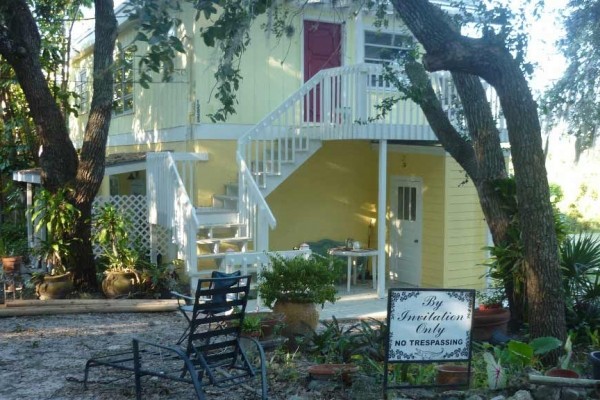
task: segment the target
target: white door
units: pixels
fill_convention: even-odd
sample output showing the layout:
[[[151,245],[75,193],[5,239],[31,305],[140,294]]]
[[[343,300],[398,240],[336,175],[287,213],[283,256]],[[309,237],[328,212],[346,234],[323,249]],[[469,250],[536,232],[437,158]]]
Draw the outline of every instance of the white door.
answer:
[[[392,177],[390,188],[391,199],[390,230],[390,273],[393,280],[415,286],[420,286],[421,282],[422,226],[422,178],[408,177]]]

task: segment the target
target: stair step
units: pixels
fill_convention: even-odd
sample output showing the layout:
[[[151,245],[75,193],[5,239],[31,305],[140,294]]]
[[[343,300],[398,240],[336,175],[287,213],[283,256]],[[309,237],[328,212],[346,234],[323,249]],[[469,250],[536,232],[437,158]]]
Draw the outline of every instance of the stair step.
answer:
[[[238,228],[243,226],[246,224],[240,223],[223,223],[225,224],[217,223],[212,223],[210,224],[203,224],[198,227],[199,230],[214,229],[225,229]]]
[[[213,195],[213,198],[220,200],[227,201],[237,201],[239,197],[236,195],[229,195],[221,194],[219,195]]]
[[[239,215],[236,209],[232,209],[217,207],[197,207],[196,210],[196,215],[201,225],[218,224],[234,224],[239,223]]]
[[[251,238],[249,237],[230,237],[228,238],[218,238],[200,239],[195,242],[198,244],[210,244],[231,243],[242,243],[251,240]]]

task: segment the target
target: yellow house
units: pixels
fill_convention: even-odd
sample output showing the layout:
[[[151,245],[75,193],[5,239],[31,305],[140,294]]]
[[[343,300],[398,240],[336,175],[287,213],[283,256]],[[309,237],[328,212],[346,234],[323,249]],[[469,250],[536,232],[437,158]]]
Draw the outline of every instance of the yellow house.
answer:
[[[212,123],[206,116],[219,108],[212,92],[219,53],[205,46],[198,31],[208,23],[184,7],[178,34],[183,37],[186,53],[176,56],[176,73],[171,82],[154,82],[148,90],[136,84],[135,62],[118,64],[115,74],[115,109],[110,128],[108,153],[149,154],[112,172],[104,181],[101,194],[145,194],[149,197],[150,223],[172,227],[174,240],[180,245],[190,276],[197,276],[227,258],[241,257],[249,264],[265,250],[288,250],[303,243],[327,238],[342,241],[353,237],[361,246],[377,249],[377,262],[371,269],[403,286],[481,288],[488,233],[475,189],[456,162],[442,149],[417,104],[400,100],[384,118],[376,118],[380,101],[399,94],[382,79],[383,65],[405,50],[412,39],[401,21],[390,16],[388,27],[379,28],[372,13],[351,7],[333,6],[328,2],[311,2],[292,16],[293,35],[289,38],[275,38],[260,26],[268,22],[267,16],[255,21],[251,30],[252,41],[241,61],[242,80],[235,114],[225,123]],[[71,121],[74,141],[81,140],[90,100],[93,32],[75,44],[78,54],[72,63],[82,104],[80,117]],[[121,60],[135,60],[136,54],[127,50],[136,34],[134,25],[122,21],[119,40]],[[451,92],[446,75],[436,74],[433,81],[441,94]],[[380,278],[376,287],[380,296],[384,296],[386,280]],[[449,105],[450,96],[440,98]]]

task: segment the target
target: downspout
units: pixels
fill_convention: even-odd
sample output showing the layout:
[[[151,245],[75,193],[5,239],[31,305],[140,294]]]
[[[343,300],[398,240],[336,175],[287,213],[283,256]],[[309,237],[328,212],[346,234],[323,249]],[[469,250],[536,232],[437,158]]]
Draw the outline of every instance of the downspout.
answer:
[[[387,189],[387,140],[380,140],[379,147],[378,195],[377,216],[378,221],[377,232],[378,251],[377,260],[377,294],[380,299],[386,297],[386,290],[385,286],[387,278],[385,265],[386,263],[386,199]]]

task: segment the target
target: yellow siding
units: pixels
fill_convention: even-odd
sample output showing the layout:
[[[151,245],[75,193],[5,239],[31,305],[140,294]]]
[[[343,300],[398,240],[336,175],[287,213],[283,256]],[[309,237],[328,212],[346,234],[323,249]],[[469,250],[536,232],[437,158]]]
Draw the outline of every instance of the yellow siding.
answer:
[[[486,253],[482,248],[487,245],[486,239],[487,226],[480,207],[477,193],[471,181],[465,182],[465,173],[452,157],[446,157],[446,211],[445,250],[444,287],[455,288],[482,288],[485,280],[481,278],[486,269],[481,265],[486,259]]]
[[[288,249],[304,241],[313,241],[325,238],[341,240],[351,237],[366,245],[368,238],[368,226],[371,218],[376,218],[377,186],[377,152],[373,150],[368,142],[347,141],[343,142],[326,142],[319,151],[272,193],[268,196],[267,200],[278,221],[278,227],[270,233],[270,247],[275,250]],[[374,232],[370,244],[376,243]]]

